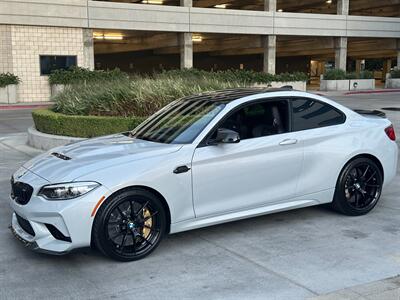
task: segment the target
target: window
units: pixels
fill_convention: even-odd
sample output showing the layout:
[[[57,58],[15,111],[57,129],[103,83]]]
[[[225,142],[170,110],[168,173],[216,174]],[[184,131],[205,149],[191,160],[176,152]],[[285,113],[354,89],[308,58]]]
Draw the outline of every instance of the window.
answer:
[[[40,56],[40,71],[41,75],[47,75],[51,74],[52,71],[62,69],[67,69],[73,66],[77,66],[77,56]]]
[[[239,133],[241,140],[266,136],[288,132],[288,102],[285,100],[279,100],[277,101],[267,101],[250,104],[242,108],[235,112],[222,122],[223,123],[218,127],[233,130]]]
[[[292,101],[293,121],[293,131],[297,131],[341,124],[345,122],[345,115],[341,112],[335,108],[329,105],[315,100],[310,98],[303,98],[299,99],[295,99]]]
[[[182,100],[173,103],[151,117],[131,133],[130,136],[139,139],[160,143],[183,144],[192,143],[194,140],[221,110],[225,107],[225,104],[214,101],[205,100],[201,101],[196,101]]]

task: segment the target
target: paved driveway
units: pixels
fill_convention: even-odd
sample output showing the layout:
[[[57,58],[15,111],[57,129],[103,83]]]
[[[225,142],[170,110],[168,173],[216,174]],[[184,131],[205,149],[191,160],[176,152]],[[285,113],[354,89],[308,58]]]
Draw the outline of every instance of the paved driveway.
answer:
[[[348,217],[340,215],[322,207],[307,208],[250,219],[169,236],[151,256],[141,261],[129,263],[119,263],[106,259],[97,252],[88,249],[61,257],[44,255],[30,252],[14,239],[8,228],[11,212],[8,204],[9,178],[18,166],[37,153],[24,146],[25,135],[14,133],[6,135],[1,126],[4,115],[0,114],[0,211],[0,299],[30,298],[37,299],[114,298],[181,299],[301,299],[393,276],[400,274],[400,172],[393,183],[386,189],[378,206],[369,215],[360,217]],[[378,108],[389,106],[400,106],[400,94],[339,97],[341,102],[351,107]],[[400,112],[388,114],[393,119],[400,135]]]
[[[25,131],[28,127],[32,126],[33,123],[31,115],[31,109],[26,109],[10,110],[2,109],[2,106],[0,106],[0,137],[8,134],[21,132]]]

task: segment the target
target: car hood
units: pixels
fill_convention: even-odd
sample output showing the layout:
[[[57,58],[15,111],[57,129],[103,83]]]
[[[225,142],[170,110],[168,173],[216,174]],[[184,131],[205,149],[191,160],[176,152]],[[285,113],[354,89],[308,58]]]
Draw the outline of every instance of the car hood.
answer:
[[[180,145],[156,143],[133,138],[120,134],[91,139],[61,147],[55,148],[25,163],[23,167],[52,183],[56,183],[72,181],[80,177],[108,167],[157,156],[177,151],[183,146]]]

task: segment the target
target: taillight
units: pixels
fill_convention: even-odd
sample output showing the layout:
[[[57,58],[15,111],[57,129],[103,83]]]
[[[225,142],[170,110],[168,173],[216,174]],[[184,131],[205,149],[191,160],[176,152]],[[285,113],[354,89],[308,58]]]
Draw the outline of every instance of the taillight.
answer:
[[[390,126],[385,129],[385,132],[389,138],[390,139],[393,141],[397,140],[396,139],[396,136],[395,131],[393,125]]]

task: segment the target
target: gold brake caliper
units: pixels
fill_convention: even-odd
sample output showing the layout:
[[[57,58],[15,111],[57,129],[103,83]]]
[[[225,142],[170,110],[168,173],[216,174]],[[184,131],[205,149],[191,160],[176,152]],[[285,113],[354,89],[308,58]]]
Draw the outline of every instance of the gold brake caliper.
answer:
[[[153,222],[151,216],[150,218],[151,214],[150,211],[146,208],[144,208],[143,211],[143,217],[144,219],[148,218],[144,224],[147,225],[143,227],[143,231],[142,234],[144,238],[146,238],[150,235]]]

